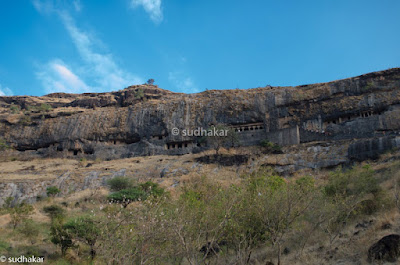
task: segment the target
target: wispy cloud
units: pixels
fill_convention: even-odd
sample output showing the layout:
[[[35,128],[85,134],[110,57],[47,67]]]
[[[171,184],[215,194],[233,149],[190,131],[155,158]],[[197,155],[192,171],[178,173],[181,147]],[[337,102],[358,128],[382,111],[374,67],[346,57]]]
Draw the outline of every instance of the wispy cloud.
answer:
[[[47,92],[69,92],[76,93],[90,91],[104,91],[117,90],[135,84],[143,83],[143,79],[122,69],[115,61],[112,54],[108,53],[100,52],[98,46],[103,46],[100,40],[97,39],[77,26],[75,21],[66,8],[54,7],[51,1],[42,1],[36,0],[32,2],[39,12],[54,12],[60,17],[64,26],[82,59],[79,69],[85,69],[80,71],[72,70],[66,63],[60,59],[52,59],[47,63],[39,67],[39,71],[36,74],[41,81]],[[80,2],[77,0],[73,2],[75,10],[79,11],[81,7]]]
[[[148,13],[152,21],[159,24],[163,19],[163,15],[161,7],[161,0],[131,0],[131,4],[132,8],[136,8],[140,6],[142,6],[147,13]]]
[[[80,0],[65,1],[55,0],[32,0],[32,3],[35,8],[39,13],[46,14],[50,14],[54,12],[56,12],[60,10],[69,10],[79,12],[82,10],[82,5]]]
[[[40,13],[45,13],[47,14],[55,11],[54,3],[53,1],[49,1],[33,0],[32,3],[36,10]]]
[[[71,16],[64,12],[60,14],[63,22],[77,49],[86,65],[85,68],[88,69],[87,74],[90,75],[100,89],[119,89],[134,84],[143,83],[143,80],[139,77],[123,70],[116,64],[111,54],[103,54],[95,51],[95,44],[96,40],[89,35],[78,28]]]
[[[75,11],[80,12],[82,10],[82,6],[80,0],[77,0],[73,1],[73,4]]]
[[[13,95],[13,92],[7,87],[2,87],[1,83],[0,85],[0,96],[9,96]]]
[[[91,90],[91,88],[75,74],[68,67],[62,60],[57,59],[48,63],[42,67],[41,71],[36,73],[37,78],[41,81],[47,93],[60,92],[78,93],[87,92]]]
[[[176,71],[174,72],[169,72],[168,78],[169,80],[176,89],[180,92],[191,93],[196,93],[201,91],[195,86],[195,85],[191,77],[185,75],[183,72]]]

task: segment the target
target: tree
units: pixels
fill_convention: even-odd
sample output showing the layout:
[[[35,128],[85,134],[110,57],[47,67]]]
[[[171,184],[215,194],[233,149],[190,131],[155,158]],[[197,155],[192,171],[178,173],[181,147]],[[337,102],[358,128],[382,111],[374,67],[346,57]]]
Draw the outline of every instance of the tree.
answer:
[[[239,144],[239,137],[235,129],[230,127],[231,128],[228,128],[227,138],[226,140],[227,144],[231,147],[234,147]]]
[[[157,207],[150,221],[154,219],[154,229],[157,229],[160,238],[168,238],[168,244],[163,247],[165,254],[171,260],[175,260],[178,264],[185,258],[190,265],[199,264],[207,264],[206,260],[212,256],[218,256],[224,240],[226,223],[230,220],[230,212],[236,203],[235,194],[232,190],[223,188],[219,185],[204,177],[195,179],[184,188],[182,194],[178,200],[171,202],[169,201],[161,207]],[[226,264],[224,261],[220,264]]]
[[[280,264],[282,245],[284,244],[286,235],[295,224],[295,222],[304,216],[309,208],[313,201],[312,195],[314,194],[314,184],[312,178],[303,178],[298,181],[286,181],[281,177],[272,174],[267,170],[260,170],[249,175],[246,181],[245,189],[242,193],[242,197],[241,204],[235,209],[232,220],[229,241],[235,246],[237,254],[244,264],[248,264],[250,262],[252,251],[257,248],[269,243],[276,249],[278,264]]]
[[[61,253],[63,257],[68,249],[74,246],[71,235],[70,234],[65,228],[63,225],[63,220],[61,219],[54,219],[51,226],[50,231],[51,238],[51,242],[56,245],[59,245],[61,249]]]
[[[36,242],[36,239],[39,234],[39,228],[37,223],[30,219],[25,219],[27,220],[24,220],[18,230],[19,230],[20,233],[24,235],[25,238],[29,239],[32,245]]]
[[[83,243],[88,245],[90,249],[90,255],[92,261],[96,255],[96,251],[95,246],[98,239],[100,235],[100,231],[95,221],[90,217],[78,217],[77,219],[71,220],[65,224],[64,224],[63,228],[68,232],[72,239]]]
[[[148,79],[146,83],[149,85],[153,85],[155,81],[154,79]]]
[[[11,222],[14,230],[23,220],[24,220],[28,218],[32,213],[34,209],[32,205],[23,203],[19,204],[18,204],[13,207],[7,209],[11,217]]]
[[[325,215],[328,219],[322,225],[324,232],[328,235],[331,246],[335,240],[341,233],[348,220],[357,216],[365,211],[365,202],[368,203],[367,207],[372,208],[378,208],[382,203],[382,194],[381,189],[377,181],[374,177],[374,171],[367,165],[360,168],[354,168],[344,171],[342,169],[338,169],[331,173],[328,182],[322,189],[325,201],[325,205],[324,209],[329,209]],[[373,200],[365,200],[366,196],[372,196]]]
[[[50,217],[53,222],[54,220],[55,219],[63,219],[65,215],[65,210],[59,206],[57,205],[50,205],[52,206],[47,206],[43,208],[43,211]]]
[[[224,133],[229,131],[229,128],[226,126],[222,124],[218,124],[220,125],[213,126],[212,125],[210,129],[209,127],[209,131],[218,132],[224,132],[222,135],[218,134],[208,135],[207,137],[207,141],[210,145],[216,152],[216,154],[218,157],[220,148],[221,148],[226,144],[228,140],[227,135]]]

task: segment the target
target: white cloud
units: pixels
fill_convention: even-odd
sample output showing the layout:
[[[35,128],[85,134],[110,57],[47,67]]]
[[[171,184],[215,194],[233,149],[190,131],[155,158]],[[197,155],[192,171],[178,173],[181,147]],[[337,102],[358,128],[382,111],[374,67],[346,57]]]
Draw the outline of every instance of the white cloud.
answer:
[[[87,92],[92,89],[74,73],[68,67],[63,61],[57,59],[52,61],[51,61],[42,67],[41,71],[36,73],[37,78],[41,81],[47,93],[61,92],[74,93],[80,93]]]
[[[131,6],[134,8],[138,8],[136,7],[142,6],[144,9],[149,15],[152,20],[156,23],[160,23],[163,19],[163,15],[161,7],[161,0],[131,0]]]
[[[114,60],[112,54],[106,54],[97,51],[97,46],[101,46],[101,41],[96,39],[92,36],[77,27],[74,20],[67,11],[57,9],[51,8],[61,19],[67,31],[79,53],[82,59],[82,63],[78,69],[85,69],[82,71],[74,71],[65,63],[59,59],[54,59],[45,64],[40,67],[40,71],[35,74],[42,83],[47,92],[69,92],[76,93],[89,91],[105,91],[118,90],[126,87],[130,85],[143,83],[142,79],[120,68]],[[35,5],[39,12],[47,5],[48,1],[40,2],[35,0],[34,3],[40,3]],[[78,4],[80,9],[79,1],[73,1]]]
[[[0,96],[9,96],[13,95],[12,91],[8,87],[4,87],[4,89],[0,83]]]
[[[73,1],[73,4],[75,11],[80,12],[82,10],[82,6],[80,0],[77,0]]]
[[[82,9],[82,5],[80,0],[67,1],[53,0],[32,0],[32,3],[35,8],[39,13],[46,14],[50,14],[54,12],[58,12],[60,10],[73,10],[79,13]]]
[[[195,86],[195,85],[192,79],[181,72],[175,71],[177,72],[169,72],[168,78],[171,83],[180,91],[178,92],[192,93],[196,93],[201,91]]]
[[[120,89],[129,85],[143,83],[143,80],[137,76],[122,70],[115,62],[111,54],[103,54],[94,51],[95,42],[94,38],[92,38],[86,33],[80,30],[75,24],[74,20],[66,13],[61,13],[61,17],[64,24],[76,47],[86,65],[88,75],[91,75],[96,84],[99,88],[108,90],[113,89]]]
[[[52,12],[55,11],[53,2],[51,1],[47,1],[33,0],[32,3],[36,10],[40,13],[47,13],[47,14]]]

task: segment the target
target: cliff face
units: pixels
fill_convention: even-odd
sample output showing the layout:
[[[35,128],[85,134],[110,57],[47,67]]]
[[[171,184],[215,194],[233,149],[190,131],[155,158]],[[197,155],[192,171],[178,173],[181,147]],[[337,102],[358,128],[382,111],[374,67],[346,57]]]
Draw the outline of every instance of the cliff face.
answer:
[[[348,158],[365,159],[385,150],[398,146],[397,134],[400,128],[400,68],[397,68],[332,82],[292,87],[268,87],[243,90],[215,90],[194,94],[183,94],[166,91],[150,85],[132,86],[120,91],[107,93],[67,94],[59,93],[38,97],[17,96],[11,97],[0,97],[0,138],[20,152],[22,156],[45,157],[81,157],[110,159],[159,154],[180,154],[200,151],[209,148],[197,137],[185,137],[181,135],[172,136],[172,128],[185,129],[208,128],[212,125],[223,124],[234,129],[238,136],[240,145],[254,145],[264,138],[284,146],[316,141],[331,142],[339,140],[350,141]],[[369,143],[379,138],[386,138],[379,143]],[[364,139],[357,143],[352,139]]]

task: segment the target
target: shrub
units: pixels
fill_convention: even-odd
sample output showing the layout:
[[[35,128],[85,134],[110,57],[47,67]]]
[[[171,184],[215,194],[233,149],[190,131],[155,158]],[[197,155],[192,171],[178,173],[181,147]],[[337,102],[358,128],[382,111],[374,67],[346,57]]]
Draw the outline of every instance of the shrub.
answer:
[[[155,183],[149,181],[144,183],[143,183],[138,186],[133,186],[129,188],[120,190],[112,193],[108,196],[108,200],[116,202],[121,203],[126,207],[130,203],[134,201],[141,201],[145,200],[150,196],[159,197],[165,194],[165,190]]]
[[[4,202],[4,207],[8,209],[9,208],[11,208],[13,203],[14,199],[13,197],[7,197]]]
[[[266,153],[282,153],[282,147],[277,144],[273,143],[266,139],[261,141],[260,140],[260,144],[264,149]]]
[[[156,197],[162,196],[165,192],[166,191],[162,188],[156,183],[149,181],[146,182],[141,184],[140,185],[141,189],[147,193],[147,194],[152,195]]]
[[[15,207],[8,208],[8,213],[9,213],[11,217],[11,222],[14,230],[23,220],[24,220],[28,218],[32,213],[34,209],[32,205],[23,203],[22,203],[14,206]]]
[[[53,221],[56,218],[63,218],[65,215],[65,210],[59,206],[57,205],[50,205],[52,206],[47,206],[43,208],[43,210]]]
[[[16,114],[20,112],[20,110],[21,110],[19,105],[17,105],[11,104],[10,107],[10,111],[12,114]]]
[[[133,185],[132,180],[126,177],[115,177],[113,178],[108,180],[107,183],[112,191],[118,191],[131,188]]]
[[[57,187],[53,186],[50,186],[46,188],[46,192],[48,197],[55,197],[59,192],[60,194],[60,190]]]
[[[148,79],[146,83],[146,84],[151,85],[153,85],[155,81],[154,79]]]
[[[88,165],[87,164],[87,159],[86,158],[82,158],[79,160],[79,164],[77,164],[81,167]]]
[[[49,112],[51,109],[52,111],[52,109],[51,105],[47,104],[41,104],[38,109],[40,112]]]
[[[22,234],[28,239],[29,239],[32,245],[36,242],[36,238],[38,237],[40,231],[39,230],[38,224],[33,221],[34,220],[29,219],[22,221],[21,227],[17,230]]]
[[[19,123],[23,125],[28,125],[32,123],[31,117],[27,115],[24,115],[24,116],[20,118]]]
[[[144,96],[144,92],[142,88],[138,88],[135,92],[134,96],[135,96],[136,99],[142,99]]]
[[[340,196],[342,195],[347,197],[350,196],[362,196],[366,194],[370,194],[377,195],[381,190],[376,179],[374,177],[374,172],[369,166],[365,166],[360,169],[355,168],[344,172],[337,170],[331,174],[328,184],[324,188],[324,193],[329,197]]]
[[[125,207],[131,202],[133,201],[144,200],[146,199],[148,195],[144,190],[139,187],[132,187],[132,188],[120,190],[109,195],[108,198],[109,200],[117,202],[124,203]]]

